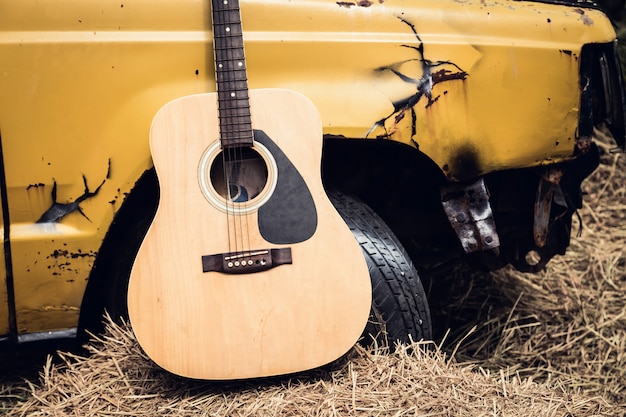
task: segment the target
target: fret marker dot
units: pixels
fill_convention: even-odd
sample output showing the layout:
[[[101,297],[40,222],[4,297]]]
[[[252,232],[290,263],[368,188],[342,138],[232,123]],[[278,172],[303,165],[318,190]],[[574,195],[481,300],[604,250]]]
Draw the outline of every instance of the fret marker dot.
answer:
[[[239,62],[236,64],[240,67],[244,66],[243,65],[243,62]]]
[[[230,32],[230,27],[226,27],[225,30],[226,32]]]
[[[233,92],[232,91],[230,95],[232,96],[230,97],[234,97],[237,95]]]

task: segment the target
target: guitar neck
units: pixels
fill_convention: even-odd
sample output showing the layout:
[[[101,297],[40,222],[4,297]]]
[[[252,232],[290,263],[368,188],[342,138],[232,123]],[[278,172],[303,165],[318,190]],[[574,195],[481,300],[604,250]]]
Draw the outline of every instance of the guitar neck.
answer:
[[[223,148],[247,146],[253,146],[253,133],[251,123],[246,67],[239,0],[212,0],[212,10],[216,76],[221,143]]]

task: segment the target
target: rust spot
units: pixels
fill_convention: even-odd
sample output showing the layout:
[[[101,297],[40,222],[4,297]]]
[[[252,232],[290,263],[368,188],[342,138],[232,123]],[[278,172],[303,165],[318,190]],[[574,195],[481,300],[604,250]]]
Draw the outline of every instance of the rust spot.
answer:
[[[360,0],[356,2],[339,1],[335,3],[342,7],[344,7],[349,8],[353,6],[364,7],[369,7],[373,5],[374,4],[372,1],[368,0]],[[379,5],[380,4],[384,3],[384,0],[378,0]]]
[[[579,14],[581,15],[580,19],[582,20],[585,25],[589,26],[593,25],[593,21],[590,17],[586,15],[584,10],[580,8],[576,8],[575,10],[574,8],[574,12]]]
[[[406,112],[407,111],[403,111],[401,112],[395,116],[394,121],[397,124],[404,119]]]
[[[591,149],[592,145],[592,141],[590,137],[579,137],[577,141],[576,146],[578,151],[582,154],[587,154]]]
[[[446,176],[451,180],[462,181],[480,176],[482,173],[479,152],[472,146],[468,144],[460,147],[453,155],[450,159],[450,162],[448,166],[449,170],[446,170]]]
[[[589,26],[593,25],[593,20],[589,17],[585,15],[586,16],[582,16],[581,19],[585,25]]]
[[[418,46],[403,44],[399,46],[413,50],[417,54],[417,58],[398,62],[374,69],[378,72],[387,71],[392,73],[406,83],[414,86],[414,93],[405,98],[392,102],[394,109],[392,113],[381,119],[377,120],[366,134],[366,138],[378,127],[382,127],[386,130],[384,135],[377,136],[387,138],[394,134],[387,129],[385,122],[393,117],[395,122],[391,130],[396,130],[396,124],[405,116],[405,112],[410,111],[412,122],[411,140],[414,141],[416,121],[415,107],[424,97],[427,102],[424,108],[429,108],[438,101],[439,96],[433,96],[433,87],[440,83],[453,80],[464,80],[470,75],[452,61],[442,60],[434,61],[425,57],[425,46],[414,24],[399,16],[400,21],[409,27],[418,42]],[[421,65],[421,73],[419,77],[408,75],[401,71],[403,64],[410,61],[418,61]]]
[[[26,189],[26,190],[30,190],[32,188],[36,188],[43,187],[46,185],[43,183],[37,183],[33,184],[29,184]]]
[[[50,257],[55,258],[63,257],[67,257],[69,253],[67,250],[54,250]]]

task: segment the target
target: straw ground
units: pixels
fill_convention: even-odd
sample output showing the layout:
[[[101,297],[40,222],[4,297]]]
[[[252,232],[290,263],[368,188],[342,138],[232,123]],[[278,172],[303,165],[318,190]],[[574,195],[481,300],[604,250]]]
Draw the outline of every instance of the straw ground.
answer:
[[[574,237],[567,255],[553,259],[544,272],[524,275],[509,268],[490,274],[462,271],[445,278],[450,289],[445,302],[434,300],[432,313],[451,327],[442,344],[423,350],[422,345],[404,346],[389,354],[384,348],[367,350],[356,347],[336,370],[319,370],[288,377],[229,383],[211,383],[185,380],[159,370],[144,356],[127,325],[108,324],[107,333],[89,343],[87,356],[62,353],[39,369],[39,376],[28,371],[0,377],[0,411],[10,416],[136,416],[147,415],[266,416],[270,415],[353,416],[625,416],[626,401],[626,261],[624,251],[626,236],[626,201],[625,194],[626,160],[623,155],[612,155],[603,141],[603,164],[584,185],[587,194],[581,216],[582,237]]]

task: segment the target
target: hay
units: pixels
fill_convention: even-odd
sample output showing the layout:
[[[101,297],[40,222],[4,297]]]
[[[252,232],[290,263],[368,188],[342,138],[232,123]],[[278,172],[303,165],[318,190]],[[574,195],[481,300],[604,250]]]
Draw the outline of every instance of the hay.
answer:
[[[450,278],[459,289],[440,314],[446,315],[453,328],[450,345],[464,339],[457,356],[458,361],[473,361],[491,369],[506,369],[506,373],[513,373],[541,381],[555,381],[590,395],[601,395],[616,404],[626,405],[626,254],[626,203],[624,185],[626,178],[626,161],[623,155],[610,155],[608,140],[602,140],[603,155],[601,167],[583,184],[586,194],[584,207],[580,212],[583,225],[575,224],[574,229],[582,227],[582,237],[574,237],[566,255],[552,259],[545,271],[537,274],[526,274],[507,268],[488,275],[476,273],[460,273]]]
[[[566,256],[554,258],[543,273],[523,274],[509,268],[490,274],[463,271],[447,278],[448,297],[442,305],[434,304],[433,315],[449,323],[449,331],[441,347],[427,350],[403,346],[393,353],[356,348],[340,369],[333,371],[318,370],[290,377],[226,383],[212,383],[185,380],[159,370],[142,354],[129,327],[108,323],[106,333],[89,344],[87,357],[61,352],[59,361],[48,361],[38,378],[25,377],[37,383],[22,382],[20,377],[0,380],[0,413],[8,411],[8,416],[140,416],[144,415],[253,416],[283,415],[288,416],[407,416],[625,416],[626,402],[626,201],[625,196],[626,158],[608,153],[609,145],[602,145],[605,152],[601,166],[584,185],[587,194],[581,214],[583,226],[582,237],[574,238]]]
[[[571,393],[561,385],[540,384],[503,372],[492,374],[480,367],[460,366],[436,349],[423,349],[416,345],[401,347],[392,354],[355,348],[351,356],[340,369],[333,371],[317,371],[295,376],[234,383],[212,383],[186,380],[157,369],[140,351],[129,327],[108,323],[106,335],[89,345],[89,358],[64,353],[62,364],[47,363],[41,375],[40,387],[33,387],[31,398],[16,407],[8,416],[147,416],[166,415],[189,416],[267,416],[275,415],[294,416],[493,416],[497,415],[516,416],[540,415],[553,416],[601,416],[618,415],[619,409],[600,398]]]

